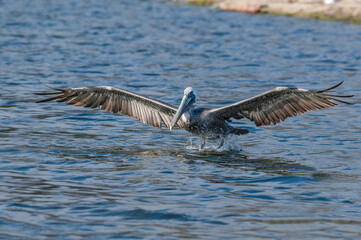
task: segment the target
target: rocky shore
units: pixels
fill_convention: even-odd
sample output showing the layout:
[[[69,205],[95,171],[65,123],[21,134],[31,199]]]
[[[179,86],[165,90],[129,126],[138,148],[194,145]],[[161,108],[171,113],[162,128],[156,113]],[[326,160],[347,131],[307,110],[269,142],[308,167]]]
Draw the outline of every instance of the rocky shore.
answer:
[[[178,1],[185,2],[190,4],[205,5],[213,5],[223,10],[244,12],[252,14],[272,14],[292,16],[304,17],[328,20],[336,20],[354,23],[361,24],[361,0],[175,0]]]

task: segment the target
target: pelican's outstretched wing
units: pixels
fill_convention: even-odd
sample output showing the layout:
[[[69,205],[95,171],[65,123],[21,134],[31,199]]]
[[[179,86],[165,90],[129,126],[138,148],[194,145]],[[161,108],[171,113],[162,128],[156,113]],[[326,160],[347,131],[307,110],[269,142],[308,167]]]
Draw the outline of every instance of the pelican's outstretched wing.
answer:
[[[326,92],[339,86],[344,82],[340,82],[339,84],[324,90],[314,91],[304,89],[283,87],[278,87],[251,98],[223,107],[212,109],[209,113],[216,117],[223,118],[227,120],[231,118],[239,119],[245,117],[255,122],[256,126],[262,126],[279,123],[289,117],[293,117],[298,114],[302,114],[308,111],[321,109],[337,105],[334,101],[349,104],[349,103],[336,98],[346,98],[354,96],[352,95],[343,96],[341,95],[334,95],[326,93]]]
[[[71,88],[65,89],[48,87],[54,90],[53,92],[34,93],[38,95],[56,95],[39,101],[37,103],[55,100],[71,105],[94,108],[98,107],[103,110],[130,116],[154,127],[161,128],[163,122],[168,129],[172,120],[172,119],[177,110],[177,109],[170,105],[163,102],[142,96],[131,92],[116,88],[107,86],[86,87],[80,88]],[[183,124],[181,120],[176,124],[181,128],[183,128]]]

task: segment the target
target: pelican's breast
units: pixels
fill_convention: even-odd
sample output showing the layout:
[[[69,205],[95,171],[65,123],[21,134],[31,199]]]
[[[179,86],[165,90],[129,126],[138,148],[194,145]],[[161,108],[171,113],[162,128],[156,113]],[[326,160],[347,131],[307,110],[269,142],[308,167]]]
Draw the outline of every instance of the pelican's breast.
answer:
[[[190,124],[191,120],[191,117],[189,112],[185,112],[181,117],[181,119],[184,123],[189,124]]]

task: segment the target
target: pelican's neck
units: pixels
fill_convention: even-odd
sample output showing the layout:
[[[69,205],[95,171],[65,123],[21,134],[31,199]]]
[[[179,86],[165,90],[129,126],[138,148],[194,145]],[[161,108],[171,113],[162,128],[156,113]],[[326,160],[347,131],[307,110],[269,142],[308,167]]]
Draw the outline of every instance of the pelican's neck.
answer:
[[[192,116],[194,115],[194,110],[196,103],[194,102],[188,109],[187,111],[182,114],[181,118],[183,122],[190,123],[191,117]]]
[[[194,101],[191,106],[190,106],[188,111],[187,112],[191,114],[192,114],[196,105],[196,99],[194,99]]]

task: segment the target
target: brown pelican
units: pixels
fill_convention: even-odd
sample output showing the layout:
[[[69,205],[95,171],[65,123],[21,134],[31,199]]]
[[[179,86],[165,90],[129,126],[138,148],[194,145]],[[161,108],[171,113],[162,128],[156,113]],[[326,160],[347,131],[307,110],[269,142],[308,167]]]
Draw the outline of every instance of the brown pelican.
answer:
[[[341,82],[336,85],[327,89],[315,91],[298,88],[281,87],[277,87],[271,90],[245,100],[237,102],[233,104],[213,109],[205,108],[195,108],[196,102],[196,94],[193,88],[189,87],[184,90],[184,96],[178,109],[168,104],[161,101],[139,95],[135,93],[121,89],[108,86],[101,86],[63,89],[48,87],[56,91],[48,92],[34,93],[38,95],[56,95],[39,101],[39,103],[55,100],[71,105],[102,109],[109,112],[124,114],[139,120],[144,123],[154,127],[161,128],[163,123],[166,127],[172,130],[175,125],[201,137],[201,148],[204,147],[206,139],[216,139],[220,138],[220,143],[219,147],[223,146],[225,136],[232,134],[244,134],[248,133],[248,129],[242,129],[234,128],[227,123],[234,119],[247,118],[255,123],[257,127],[262,126],[279,123],[289,117],[293,117],[311,110],[317,110],[337,105],[334,101],[350,104],[337,98],[350,98],[354,95],[334,95],[325,93],[340,86],[343,82]]]

